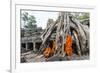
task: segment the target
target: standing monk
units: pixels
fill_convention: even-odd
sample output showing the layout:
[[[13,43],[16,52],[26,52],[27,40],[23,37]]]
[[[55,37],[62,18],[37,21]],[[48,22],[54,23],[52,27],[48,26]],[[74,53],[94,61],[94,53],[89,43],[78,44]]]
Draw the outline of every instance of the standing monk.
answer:
[[[67,35],[66,39],[65,48],[65,52],[67,55],[69,60],[70,58],[71,60],[72,53],[73,55],[72,44],[72,39],[71,35]]]

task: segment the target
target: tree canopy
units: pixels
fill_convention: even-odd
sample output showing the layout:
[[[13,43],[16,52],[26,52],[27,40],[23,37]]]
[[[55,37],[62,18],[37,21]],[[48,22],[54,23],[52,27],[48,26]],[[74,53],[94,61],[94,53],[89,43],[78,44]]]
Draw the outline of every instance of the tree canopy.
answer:
[[[32,35],[32,33],[36,32],[37,27],[36,23],[36,19],[34,15],[30,15],[26,12],[22,13],[21,19],[24,21],[24,27],[23,27],[26,33]]]

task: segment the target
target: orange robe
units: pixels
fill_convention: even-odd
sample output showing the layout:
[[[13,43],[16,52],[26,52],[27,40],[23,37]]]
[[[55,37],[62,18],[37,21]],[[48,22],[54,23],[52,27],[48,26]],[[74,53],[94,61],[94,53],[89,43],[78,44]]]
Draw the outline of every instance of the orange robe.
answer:
[[[51,48],[50,47],[45,49],[44,54],[45,58],[49,58],[51,53]]]
[[[49,57],[53,56],[55,49],[55,43],[54,42],[52,43],[53,47],[51,48],[49,47],[45,49],[44,53],[43,53],[45,58],[49,58]]]
[[[73,53],[72,52],[72,38],[69,34],[66,38],[65,49],[65,53],[69,56],[71,57]]]

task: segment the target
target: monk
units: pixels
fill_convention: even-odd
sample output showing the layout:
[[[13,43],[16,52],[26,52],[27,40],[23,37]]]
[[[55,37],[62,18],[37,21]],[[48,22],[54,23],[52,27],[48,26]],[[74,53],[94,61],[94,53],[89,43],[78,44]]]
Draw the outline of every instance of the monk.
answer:
[[[67,35],[66,39],[65,48],[65,52],[67,55],[69,60],[70,58],[71,60],[72,53],[73,55],[72,44],[72,37],[69,35]]]
[[[48,58],[54,55],[55,48],[55,44],[53,40],[52,47],[52,48],[49,47],[45,49],[44,54],[43,52],[45,59],[46,57],[46,62]]]
[[[50,57],[51,52],[51,48],[49,47],[45,49],[44,53],[43,53],[46,59]]]

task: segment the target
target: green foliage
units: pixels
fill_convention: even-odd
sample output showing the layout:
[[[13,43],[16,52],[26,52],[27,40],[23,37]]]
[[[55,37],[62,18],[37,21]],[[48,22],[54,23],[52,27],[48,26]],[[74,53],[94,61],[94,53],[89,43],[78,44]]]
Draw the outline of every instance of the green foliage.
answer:
[[[22,17],[21,17],[24,22],[24,29],[26,32],[27,33],[31,35],[33,34],[31,33],[34,33],[36,31],[37,27],[36,22],[36,18],[32,15],[30,15],[26,12],[25,11],[22,15]]]
[[[89,17],[89,13],[86,13],[82,14],[82,15],[77,17],[77,19],[82,20],[90,18]]]
[[[22,14],[22,19],[25,23],[28,19],[28,13],[26,12]]]
[[[32,24],[32,23],[35,24],[36,22],[36,18],[34,16],[30,15],[29,17],[29,21],[28,22]]]
[[[82,20],[89,19],[89,13],[82,13],[76,12],[78,13],[72,13],[74,17],[78,19],[78,20]]]

